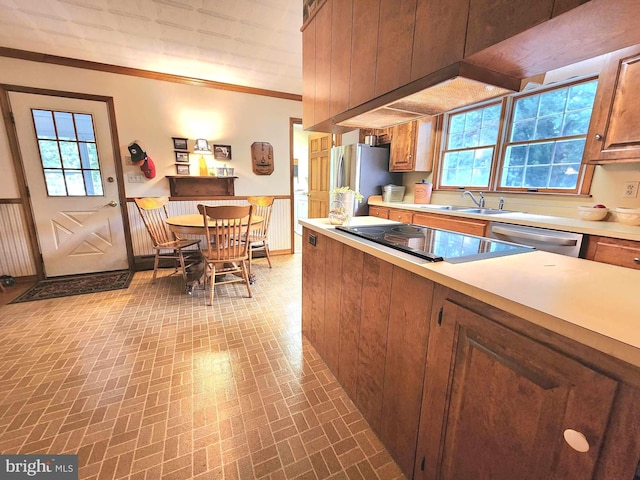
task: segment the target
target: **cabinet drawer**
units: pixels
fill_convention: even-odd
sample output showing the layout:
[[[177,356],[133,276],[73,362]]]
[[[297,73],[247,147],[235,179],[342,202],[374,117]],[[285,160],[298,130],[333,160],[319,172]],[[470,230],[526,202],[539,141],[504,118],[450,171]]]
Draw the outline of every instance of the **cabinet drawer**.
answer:
[[[412,223],[413,214],[411,211],[396,209],[389,209],[388,219],[400,222],[407,223]]]
[[[383,207],[371,206],[369,208],[369,215],[372,216],[380,218],[388,219],[389,217],[389,209]]]
[[[453,217],[435,214],[433,215],[419,213],[414,215],[413,219],[413,223],[434,228],[448,230],[479,236],[486,236],[488,222],[482,220]]]
[[[594,261],[616,265],[640,270],[640,242],[603,237],[591,236],[588,243],[586,258]]]

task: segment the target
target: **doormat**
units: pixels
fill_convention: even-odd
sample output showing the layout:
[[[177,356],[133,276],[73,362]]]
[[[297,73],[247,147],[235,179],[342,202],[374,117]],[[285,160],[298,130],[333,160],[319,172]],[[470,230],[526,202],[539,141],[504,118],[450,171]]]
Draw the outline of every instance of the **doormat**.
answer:
[[[9,303],[18,303],[91,293],[95,293],[113,290],[129,288],[128,287],[133,277],[134,272],[127,270],[60,277],[38,281],[35,285],[25,292]]]

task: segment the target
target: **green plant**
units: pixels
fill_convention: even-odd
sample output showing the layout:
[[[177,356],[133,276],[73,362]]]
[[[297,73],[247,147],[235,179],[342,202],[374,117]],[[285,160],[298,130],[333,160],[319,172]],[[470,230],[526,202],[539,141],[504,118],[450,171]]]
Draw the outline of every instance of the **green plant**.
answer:
[[[360,201],[363,199],[363,195],[361,193],[351,189],[350,188],[349,186],[345,186],[341,187],[335,188],[330,191],[330,194],[333,195],[352,192],[354,194],[354,198],[356,201]]]

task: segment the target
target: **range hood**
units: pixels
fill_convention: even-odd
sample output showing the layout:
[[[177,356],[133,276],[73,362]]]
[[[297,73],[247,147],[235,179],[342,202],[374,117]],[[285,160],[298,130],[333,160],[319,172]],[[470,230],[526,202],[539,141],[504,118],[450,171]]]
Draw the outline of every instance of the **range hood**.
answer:
[[[373,100],[340,116],[344,117],[350,114],[347,118],[336,118],[334,123],[343,127],[356,128],[385,128],[424,117],[436,115],[455,109],[512,93],[519,88],[520,80],[512,77],[508,77],[481,69],[477,69],[464,64],[457,64],[454,69],[445,69]]]

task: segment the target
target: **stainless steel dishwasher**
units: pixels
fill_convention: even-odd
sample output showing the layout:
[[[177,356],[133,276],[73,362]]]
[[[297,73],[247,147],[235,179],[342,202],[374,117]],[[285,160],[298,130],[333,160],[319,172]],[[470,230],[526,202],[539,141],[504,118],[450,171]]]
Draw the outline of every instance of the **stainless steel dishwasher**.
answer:
[[[489,227],[489,238],[493,238],[509,242],[517,243],[533,247],[539,250],[567,255],[568,256],[579,257],[584,235],[576,233],[526,226],[494,222],[490,222]]]

